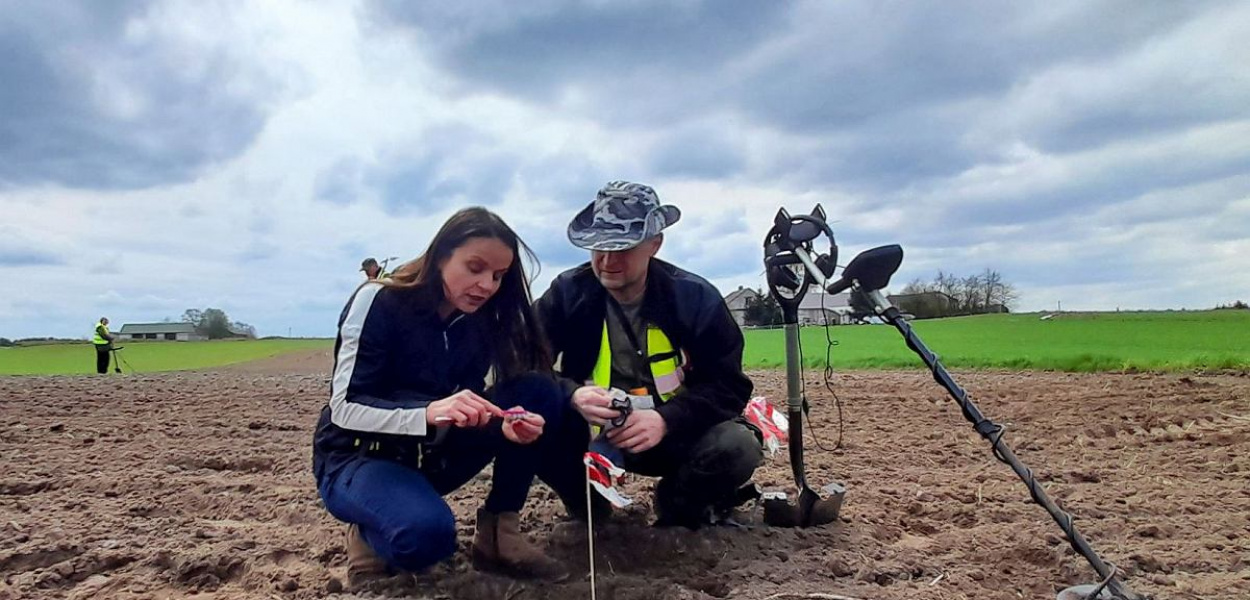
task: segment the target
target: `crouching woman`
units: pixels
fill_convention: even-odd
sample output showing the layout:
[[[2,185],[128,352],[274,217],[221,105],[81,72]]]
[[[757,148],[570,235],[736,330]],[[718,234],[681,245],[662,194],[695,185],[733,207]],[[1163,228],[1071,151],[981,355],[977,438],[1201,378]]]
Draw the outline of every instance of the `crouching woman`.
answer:
[[[391,570],[419,571],[451,556],[456,548],[456,527],[452,511],[442,497],[465,484],[494,460],[491,488],[478,512],[472,556],[475,567],[520,577],[558,580],[568,577],[567,569],[526,540],[519,530],[519,520],[544,444],[536,442],[560,414],[560,393],[549,372],[552,361],[532,313],[528,282],[520,260],[522,250],[533,261],[533,254],[498,216],[480,207],[458,211],[442,226],[423,255],[401,267],[390,279],[365,283],[355,293],[340,317],[330,398],[320,417],[314,439],[314,471],[321,498],[331,515],[348,524],[348,580],[353,585]],[[493,368],[496,383],[487,391],[484,380]]]

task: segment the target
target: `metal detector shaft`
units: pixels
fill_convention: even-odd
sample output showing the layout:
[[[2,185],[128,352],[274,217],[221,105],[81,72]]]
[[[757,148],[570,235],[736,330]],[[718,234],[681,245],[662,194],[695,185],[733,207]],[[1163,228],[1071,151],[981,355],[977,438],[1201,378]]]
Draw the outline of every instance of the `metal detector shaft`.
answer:
[[[935,354],[926,347],[901,314],[879,290],[861,290],[871,300],[878,315],[887,320],[899,330],[908,345],[932,371],[935,380],[942,385],[959,405],[966,419],[973,424],[979,435],[991,443],[994,453],[1002,462],[1007,463],[1026,484],[1034,501],[1048,512],[1066,535],[1073,549],[1083,556],[1101,577],[1108,580],[1107,589],[1115,596],[1129,600],[1141,600],[1142,597],[1133,593],[1114,577],[1113,569],[1102,560],[1076,528],[1072,517],[1056,505],[1037,481],[1032,471],[1019,461],[1003,440],[1004,428],[986,418],[961,387],[956,383]]]

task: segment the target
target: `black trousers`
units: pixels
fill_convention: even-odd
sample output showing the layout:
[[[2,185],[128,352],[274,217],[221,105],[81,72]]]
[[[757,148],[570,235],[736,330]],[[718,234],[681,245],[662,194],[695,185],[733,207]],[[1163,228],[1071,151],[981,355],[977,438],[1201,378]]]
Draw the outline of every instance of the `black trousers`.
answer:
[[[628,472],[661,478],[656,488],[655,505],[659,524],[684,525],[694,527],[706,522],[707,511],[732,508],[736,503],[736,491],[750,479],[763,457],[759,433],[742,419],[735,419],[715,425],[696,439],[677,439],[668,435],[655,447],[638,454],[626,453],[623,468]],[[586,509],[586,470],[582,458],[590,440],[589,426],[572,408],[568,409],[558,429],[545,432],[543,437],[552,436],[549,442],[559,447],[538,470],[537,475],[559,495],[571,516],[584,520]],[[607,510],[606,504],[600,502],[595,515]],[[592,492],[592,499],[602,500],[597,493]]]
[[[104,374],[108,372],[110,357],[111,344],[94,344],[96,352],[96,367],[97,373]]]

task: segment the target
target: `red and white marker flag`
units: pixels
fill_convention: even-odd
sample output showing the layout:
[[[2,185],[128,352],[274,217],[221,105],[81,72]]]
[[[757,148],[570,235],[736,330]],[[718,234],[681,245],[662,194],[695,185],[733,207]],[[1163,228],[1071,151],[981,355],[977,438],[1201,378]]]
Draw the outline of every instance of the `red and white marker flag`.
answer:
[[[775,455],[777,451],[788,443],[788,420],[782,412],[778,411],[762,396],[758,396],[750,400],[744,411],[744,416],[763,432],[764,447],[771,455]]]
[[[584,463],[587,467],[587,475],[590,485],[613,505],[618,508],[623,508],[631,504],[632,500],[624,496],[616,489],[615,484],[623,482],[625,470],[615,465],[607,458],[596,452],[586,452],[584,456]]]

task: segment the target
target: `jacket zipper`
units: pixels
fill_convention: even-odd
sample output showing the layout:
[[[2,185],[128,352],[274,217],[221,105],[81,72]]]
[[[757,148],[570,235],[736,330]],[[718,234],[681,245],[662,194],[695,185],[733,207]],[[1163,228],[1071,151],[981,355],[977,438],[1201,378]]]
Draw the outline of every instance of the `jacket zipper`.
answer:
[[[462,319],[466,315],[462,313],[459,315],[449,323],[446,326],[443,331],[443,335],[445,351],[450,351],[448,333],[449,329]]]

